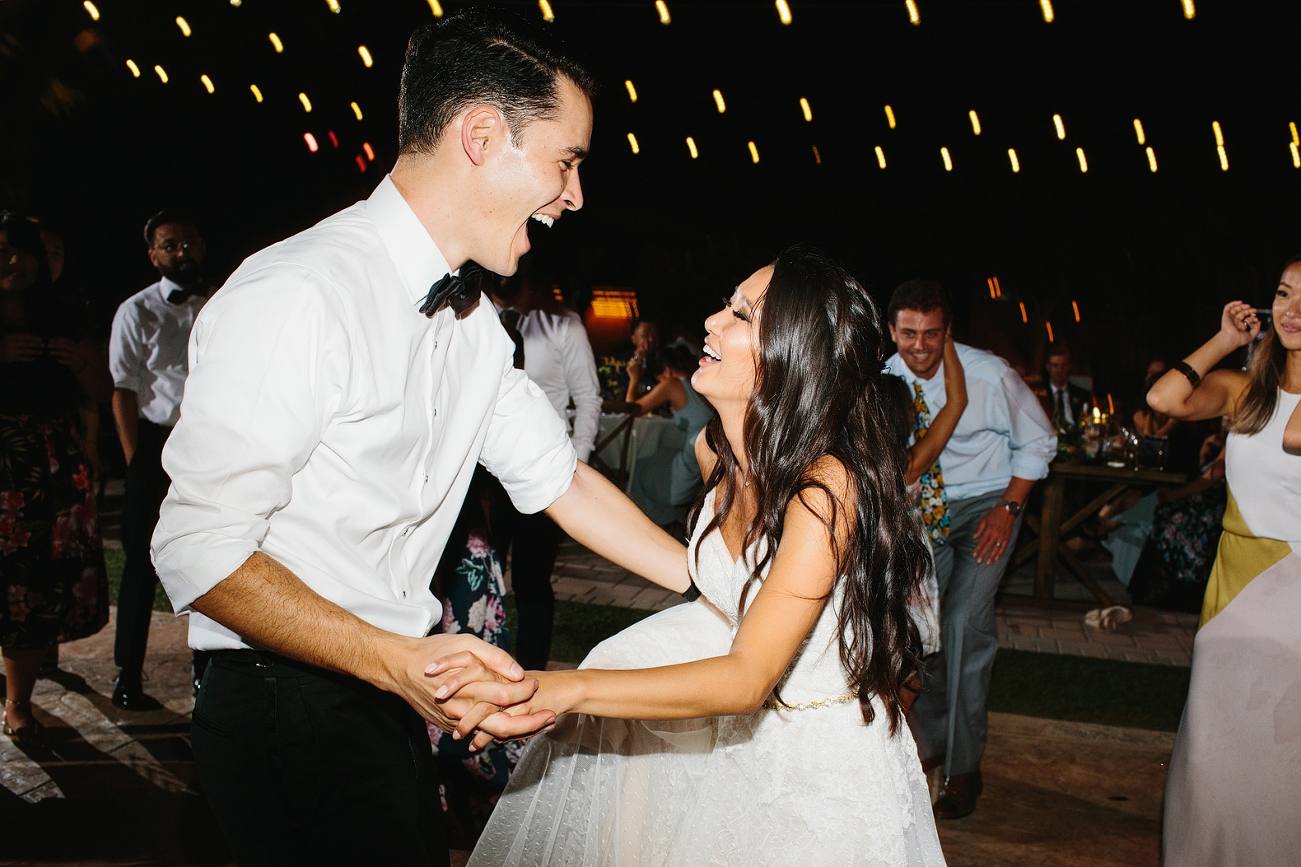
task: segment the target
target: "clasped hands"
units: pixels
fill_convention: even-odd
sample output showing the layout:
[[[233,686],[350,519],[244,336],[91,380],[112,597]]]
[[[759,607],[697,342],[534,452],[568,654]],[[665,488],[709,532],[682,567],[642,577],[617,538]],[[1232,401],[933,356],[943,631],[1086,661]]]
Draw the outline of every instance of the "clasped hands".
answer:
[[[535,677],[526,676],[520,665],[505,651],[470,635],[437,635],[418,640],[418,653],[400,667],[398,692],[426,719],[459,738],[473,733],[472,750],[480,749],[495,740],[511,740],[554,728],[557,713],[532,701],[540,685]],[[438,656],[428,663],[431,653]]]

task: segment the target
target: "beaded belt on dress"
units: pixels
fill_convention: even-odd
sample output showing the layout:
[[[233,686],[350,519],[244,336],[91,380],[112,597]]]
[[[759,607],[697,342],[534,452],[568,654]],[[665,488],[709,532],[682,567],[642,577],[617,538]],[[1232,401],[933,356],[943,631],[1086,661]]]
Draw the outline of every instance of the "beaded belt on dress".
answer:
[[[837,697],[793,704],[788,704],[771,697],[763,703],[766,709],[780,710],[810,710],[839,705],[853,701],[858,698],[858,692],[854,691],[849,694]]]

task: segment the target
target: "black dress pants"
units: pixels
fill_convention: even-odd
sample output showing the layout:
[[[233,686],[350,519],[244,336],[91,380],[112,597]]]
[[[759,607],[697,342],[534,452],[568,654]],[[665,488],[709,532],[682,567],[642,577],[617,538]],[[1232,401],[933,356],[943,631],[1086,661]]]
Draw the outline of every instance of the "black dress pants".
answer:
[[[435,768],[424,720],[400,698],[350,676],[332,673],[273,654],[251,651],[216,651],[207,668],[192,717],[192,743],[203,789],[240,867],[303,865],[413,865],[447,867],[448,855]]]
[[[528,515],[516,513],[511,534],[511,566],[512,588],[516,598],[518,622],[514,648],[514,656],[526,670],[545,670],[549,658],[553,633],[555,598],[551,577],[563,531],[543,512]]]
[[[171,483],[161,464],[161,452],[171,429],[140,419],[137,450],[126,470],[126,489],[121,521],[121,532],[124,554],[124,567],[119,591],[114,659],[128,679],[140,675],[146,653],[151,613],[158,579],[150,557],[150,544],[159,516],[160,506]]]

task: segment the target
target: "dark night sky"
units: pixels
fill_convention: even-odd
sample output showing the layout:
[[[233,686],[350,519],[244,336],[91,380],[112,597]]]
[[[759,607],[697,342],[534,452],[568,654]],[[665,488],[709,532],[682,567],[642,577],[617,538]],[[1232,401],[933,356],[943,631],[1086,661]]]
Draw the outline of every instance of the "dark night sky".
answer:
[[[553,0],[556,32],[601,80],[593,155],[583,168],[586,207],[534,236],[539,262],[568,285],[635,285],[646,314],[695,326],[724,290],[789,242],[809,240],[840,258],[883,299],[902,278],[931,275],[950,286],[968,339],[1033,358],[1042,348],[1047,317],[1108,390],[1122,392],[1151,355],[1185,353],[1215,329],[1220,305],[1236,296],[1265,304],[1282,261],[1301,249],[1297,206],[1301,172],[1291,164],[1289,121],[1301,122],[1301,101],[1294,86],[1298,3],[1197,0],[1197,18],[1185,21],[1180,0],[1055,0],[1056,21],[1044,23],[1038,0],[919,0],[921,26],[909,25],[904,0],[791,3],[795,23],[783,27],[771,2],[669,2],[673,24],[660,25],[652,0]],[[324,0],[135,0],[98,0],[98,23],[74,0],[4,0],[0,5],[0,205],[54,218],[70,230],[70,272],[107,308],[151,279],[138,228],[162,205],[181,203],[201,213],[213,263],[227,271],[247,254],[367,194],[394,158],[396,90],[404,44],[412,29],[433,18],[426,0],[345,0],[333,15]],[[1131,124],[1140,117],[1161,169],[1152,175]],[[1220,171],[1211,121],[1222,124],[1231,170]],[[366,141],[376,150],[377,161],[362,175],[354,161]],[[493,3],[535,21],[536,2]],[[997,274],[1005,300],[990,302],[985,279]],[[367,70],[356,52],[364,42],[376,60]],[[1064,117],[1067,140],[1055,137],[1052,114]],[[640,99],[630,104],[622,80],[633,79]],[[313,155],[302,140],[309,130],[323,146]],[[1007,148],[1016,148],[1022,171],[1011,173]],[[726,96],[727,113],[715,111],[712,89]],[[972,135],[969,109],[978,111],[983,134]],[[944,172],[940,146],[951,151],[955,170]],[[194,28],[186,39],[173,21],[179,14]],[[1074,148],[1087,153],[1089,173],[1080,173]],[[266,36],[278,32],[286,50],[277,55]],[[799,97],[810,99],[813,122],[800,114]],[[899,123],[889,130],[882,106],[889,103]],[[205,72],[217,85],[211,96],[198,83]],[[701,148],[698,161],[688,157],[687,135]],[[1017,301],[1025,301],[1032,321],[1022,326]],[[310,115],[297,103],[300,90],[313,100]],[[880,145],[889,166],[879,169],[872,148]],[[632,155],[626,133],[635,132],[642,152]],[[156,62],[170,75],[164,86],[151,71]],[[745,146],[752,139],[762,158],[755,166]],[[143,68],[138,80],[126,70],[127,57]],[[248,84],[257,83],[267,100],[255,103]],[[359,123],[348,106],[354,99],[365,111]]]

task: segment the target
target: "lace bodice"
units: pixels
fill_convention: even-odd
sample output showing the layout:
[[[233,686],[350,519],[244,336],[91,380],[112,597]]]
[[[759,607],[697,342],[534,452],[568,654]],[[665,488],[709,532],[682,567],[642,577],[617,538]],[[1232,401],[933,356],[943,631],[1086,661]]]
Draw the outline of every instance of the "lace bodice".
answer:
[[[720,531],[715,530],[703,537],[703,530],[713,512],[714,491],[710,490],[689,544],[688,566],[692,577],[702,594],[729,618],[733,634],[739,625],[741,596],[755,562],[763,556],[762,540],[734,562]],[[837,618],[842,592],[838,584],[831,601],[824,608],[813,629],[804,641],[778,687],[782,700],[788,704],[838,697],[847,694],[850,688],[839,660],[839,629]],[[747,606],[753,601],[759,588],[757,583],[752,585],[746,600]]]

